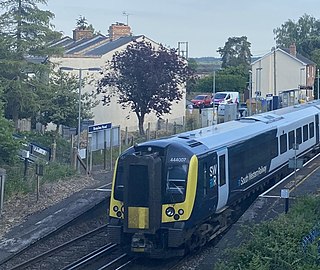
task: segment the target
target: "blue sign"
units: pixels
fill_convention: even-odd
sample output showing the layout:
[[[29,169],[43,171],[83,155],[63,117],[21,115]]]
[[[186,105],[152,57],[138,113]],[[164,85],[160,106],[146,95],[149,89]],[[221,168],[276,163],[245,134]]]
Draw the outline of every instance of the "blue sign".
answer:
[[[95,132],[103,130],[110,129],[112,127],[112,123],[108,123],[104,124],[100,124],[91,126],[88,127],[88,132]]]

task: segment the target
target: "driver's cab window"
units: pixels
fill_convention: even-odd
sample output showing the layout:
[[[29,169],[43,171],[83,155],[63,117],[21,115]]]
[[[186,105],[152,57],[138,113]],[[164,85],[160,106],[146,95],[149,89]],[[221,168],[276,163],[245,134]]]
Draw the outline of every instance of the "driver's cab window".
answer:
[[[179,164],[177,165],[173,165],[168,167],[166,181],[166,192],[167,196],[171,197],[170,201],[178,202],[182,202],[183,201],[185,197],[185,193],[187,178],[187,173],[188,165],[186,164]]]

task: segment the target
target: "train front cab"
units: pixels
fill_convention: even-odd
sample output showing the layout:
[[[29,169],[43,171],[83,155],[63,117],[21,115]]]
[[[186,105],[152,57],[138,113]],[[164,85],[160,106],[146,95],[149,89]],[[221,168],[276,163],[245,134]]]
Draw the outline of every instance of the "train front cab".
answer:
[[[160,155],[156,152],[145,154],[130,154],[118,160],[110,202],[108,233],[110,241],[119,244],[124,247],[127,252],[145,256],[156,257],[164,257],[181,256],[185,252],[183,245],[187,236],[185,228],[185,223],[190,217],[195,199],[196,194],[197,176],[197,158],[189,153],[176,151],[174,147],[169,147],[166,152],[166,157]]]

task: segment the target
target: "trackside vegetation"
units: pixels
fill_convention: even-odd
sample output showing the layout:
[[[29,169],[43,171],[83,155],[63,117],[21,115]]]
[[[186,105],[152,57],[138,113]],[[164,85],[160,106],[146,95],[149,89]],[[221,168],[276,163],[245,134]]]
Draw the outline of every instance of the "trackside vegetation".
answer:
[[[248,270],[313,270],[320,269],[320,196],[309,196],[307,197],[298,199],[288,213],[280,215],[277,219],[273,220],[249,227],[244,228],[244,232],[241,236],[242,239],[248,239],[240,247],[229,249],[224,252],[227,262],[219,262],[215,264],[214,270],[230,270],[235,269],[239,270],[243,269]]]

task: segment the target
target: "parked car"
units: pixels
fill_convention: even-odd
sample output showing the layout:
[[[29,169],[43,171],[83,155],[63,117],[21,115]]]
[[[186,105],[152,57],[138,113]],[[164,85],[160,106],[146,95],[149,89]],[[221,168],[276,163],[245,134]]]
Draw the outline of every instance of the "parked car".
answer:
[[[220,104],[235,103],[239,103],[239,92],[217,92],[212,100],[212,102],[215,106],[219,106]]]
[[[211,95],[201,94],[203,95],[198,95],[191,100],[192,103],[194,108],[199,108],[210,107],[212,102]]]

